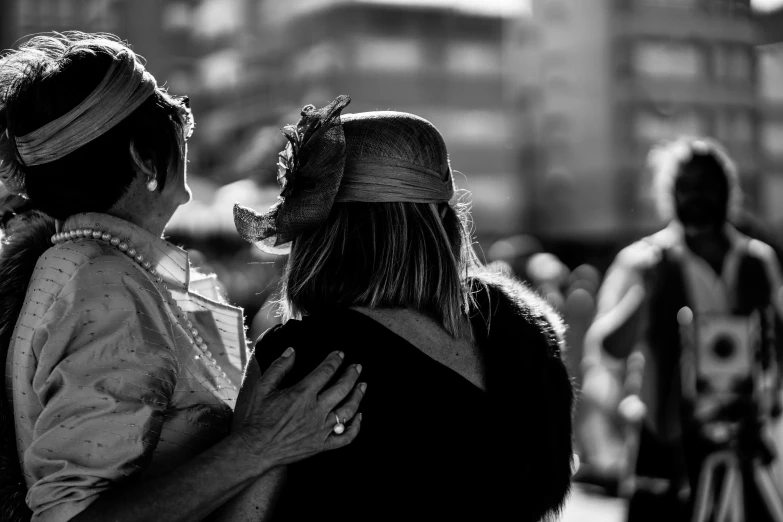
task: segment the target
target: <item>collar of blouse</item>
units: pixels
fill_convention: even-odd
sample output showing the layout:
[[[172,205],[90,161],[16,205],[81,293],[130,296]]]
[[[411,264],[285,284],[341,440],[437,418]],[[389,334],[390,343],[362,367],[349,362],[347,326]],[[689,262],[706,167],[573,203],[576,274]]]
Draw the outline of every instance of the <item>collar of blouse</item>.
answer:
[[[88,229],[110,234],[114,237],[119,238],[144,256],[167,285],[172,286],[184,291],[188,291],[190,280],[189,260],[187,252],[163,239],[127,221],[106,214],[96,213],[82,213],[68,217],[59,232],[68,232],[80,229]]]

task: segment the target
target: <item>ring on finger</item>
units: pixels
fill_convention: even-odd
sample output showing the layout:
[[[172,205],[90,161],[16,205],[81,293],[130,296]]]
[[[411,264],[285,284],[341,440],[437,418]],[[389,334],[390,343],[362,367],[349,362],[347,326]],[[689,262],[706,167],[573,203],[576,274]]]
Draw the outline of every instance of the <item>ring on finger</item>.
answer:
[[[345,430],[345,426],[340,420],[339,416],[335,412],[335,416],[337,423],[333,428],[333,432],[338,435],[342,434]]]

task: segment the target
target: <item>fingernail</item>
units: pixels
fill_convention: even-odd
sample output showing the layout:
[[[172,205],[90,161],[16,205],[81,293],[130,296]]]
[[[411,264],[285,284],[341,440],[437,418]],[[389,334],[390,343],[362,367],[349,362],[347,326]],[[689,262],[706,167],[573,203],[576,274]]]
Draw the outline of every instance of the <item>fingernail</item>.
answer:
[[[340,358],[343,359],[344,359],[344,353],[341,351],[340,351],[337,353]]]
[[[356,370],[358,374],[360,374],[362,370],[362,366],[361,364],[357,364],[355,367]]]
[[[282,355],[282,357],[288,357],[292,355],[294,351],[293,347],[288,347],[284,352]]]
[[[367,386],[367,384],[365,383],[360,383],[359,386],[360,391],[363,393],[365,393]]]
[[[361,413],[359,413],[358,417],[358,421],[361,422],[363,417],[363,414]]]

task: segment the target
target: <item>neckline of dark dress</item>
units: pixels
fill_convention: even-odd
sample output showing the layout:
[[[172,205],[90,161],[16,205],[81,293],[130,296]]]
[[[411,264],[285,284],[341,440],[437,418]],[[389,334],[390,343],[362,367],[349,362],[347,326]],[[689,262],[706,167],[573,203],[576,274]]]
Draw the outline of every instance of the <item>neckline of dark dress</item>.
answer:
[[[288,480],[275,516],[281,520],[300,520],[317,515],[324,518],[323,502],[341,495],[342,484],[361,497],[348,500],[362,509],[364,519],[418,519],[409,509],[415,504],[423,515],[451,518],[468,512],[472,517],[486,508],[485,501],[498,478],[493,473],[496,449],[486,428],[492,424],[483,413],[489,411],[489,395],[455,371],[421,351],[414,345],[374,319],[354,310],[342,308],[292,321],[272,332],[274,353],[264,357],[267,364],[293,342],[312,341],[340,334],[341,328],[355,327],[352,339],[344,345],[347,364],[360,363],[365,367],[361,379],[369,383],[364,405],[363,433],[347,448],[322,454],[288,467]],[[297,348],[294,374],[286,386],[298,381],[330,352],[341,347],[324,345]],[[393,507],[385,502],[386,495],[395,496],[395,488],[404,493]],[[374,353],[374,349],[392,348],[394,353]],[[314,507],[302,504],[302,497],[311,498]],[[443,505],[451,496],[456,496],[454,505]],[[375,511],[374,506],[382,501],[384,511]],[[353,473],[360,473],[364,479],[355,482]]]
[[[354,317],[358,316],[372,328],[381,329],[412,352],[414,357],[421,357],[428,366],[436,367],[443,372],[450,375],[452,379],[470,386],[477,391],[485,395],[485,391],[460,374],[460,373],[432,357],[420,349],[415,345],[386,326],[372,318],[355,310],[346,308],[340,310]]]

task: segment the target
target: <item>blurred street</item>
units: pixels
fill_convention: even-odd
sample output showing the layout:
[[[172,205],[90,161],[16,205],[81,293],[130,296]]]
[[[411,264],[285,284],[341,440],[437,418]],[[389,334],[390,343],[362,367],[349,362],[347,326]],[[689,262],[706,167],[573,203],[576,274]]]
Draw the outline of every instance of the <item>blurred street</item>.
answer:
[[[592,492],[581,485],[576,484],[572,493],[560,522],[624,522],[626,510],[625,501],[620,499],[602,496]]]

